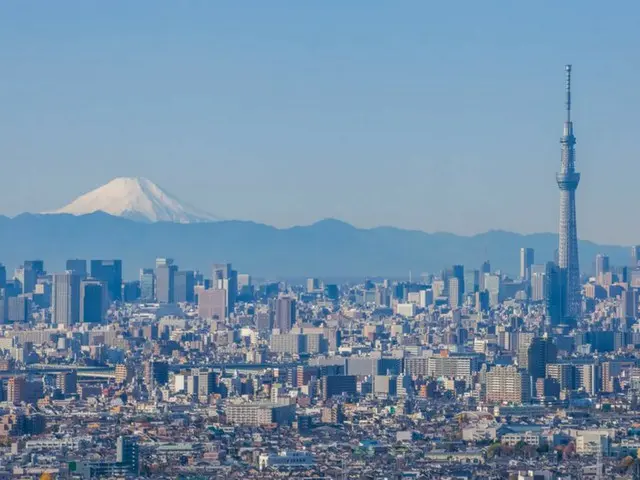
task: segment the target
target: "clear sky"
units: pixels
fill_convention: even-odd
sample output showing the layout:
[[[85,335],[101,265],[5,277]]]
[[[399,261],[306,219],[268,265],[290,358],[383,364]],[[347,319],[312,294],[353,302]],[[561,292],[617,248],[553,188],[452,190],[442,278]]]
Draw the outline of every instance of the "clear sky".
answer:
[[[250,219],[280,226],[309,223],[325,217],[337,217],[358,226],[392,225],[405,228],[471,234],[497,228],[521,232],[557,231],[558,193],[554,175],[559,166],[563,113],[564,63],[574,64],[574,113],[578,170],[583,174],[577,197],[579,237],[621,244],[640,243],[640,224],[636,216],[640,170],[639,121],[640,99],[640,2],[634,1],[384,1],[369,0],[277,1],[21,1],[0,2],[0,212],[8,215],[56,208],[117,176],[145,176],[182,199],[225,218]]]

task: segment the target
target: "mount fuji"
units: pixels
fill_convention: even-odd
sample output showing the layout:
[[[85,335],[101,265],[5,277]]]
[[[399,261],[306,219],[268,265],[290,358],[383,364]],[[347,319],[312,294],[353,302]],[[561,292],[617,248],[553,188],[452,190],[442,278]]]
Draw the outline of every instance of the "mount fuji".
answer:
[[[106,184],[77,198],[67,205],[55,211],[46,213],[60,214],[85,215],[101,211],[113,216],[125,218],[136,221],[147,222],[198,223],[217,221],[216,217],[202,210],[184,203],[149,180],[141,177],[120,177],[112,180]]]

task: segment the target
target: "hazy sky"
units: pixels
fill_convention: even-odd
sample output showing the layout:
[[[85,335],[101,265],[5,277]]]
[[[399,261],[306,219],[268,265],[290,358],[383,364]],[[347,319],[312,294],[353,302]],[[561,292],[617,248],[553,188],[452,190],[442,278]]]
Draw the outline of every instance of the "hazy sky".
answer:
[[[554,175],[559,166],[563,113],[564,63],[574,64],[574,109],[578,169],[583,176],[577,195],[579,237],[622,244],[640,243],[640,223],[637,219],[639,163],[640,2],[556,1],[309,1],[34,1],[0,2],[0,158],[2,163],[0,212],[9,215],[55,208],[117,176],[145,176],[182,199],[225,218],[250,219],[280,226],[309,223],[325,217],[337,217],[359,226],[391,225],[422,230],[470,234],[498,228],[522,232],[557,231],[558,193]]]

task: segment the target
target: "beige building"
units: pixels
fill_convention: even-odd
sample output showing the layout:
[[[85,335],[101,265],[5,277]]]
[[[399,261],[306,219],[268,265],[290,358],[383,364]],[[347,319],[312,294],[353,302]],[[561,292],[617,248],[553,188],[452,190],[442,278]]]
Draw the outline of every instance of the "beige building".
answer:
[[[524,371],[520,371],[514,366],[496,366],[486,374],[486,379],[487,401],[493,403],[497,402],[520,403],[525,403],[530,401],[531,397],[531,382],[530,375]]]

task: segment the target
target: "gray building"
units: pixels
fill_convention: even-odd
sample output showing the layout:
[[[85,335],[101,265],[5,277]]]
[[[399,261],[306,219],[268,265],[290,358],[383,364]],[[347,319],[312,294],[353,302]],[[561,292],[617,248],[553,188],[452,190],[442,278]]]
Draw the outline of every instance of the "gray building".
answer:
[[[177,271],[174,276],[174,303],[194,303],[195,281],[194,271]]]
[[[275,300],[275,317],[274,328],[279,329],[281,333],[289,332],[296,320],[296,303],[295,299],[288,297],[281,297]]]
[[[462,306],[463,292],[464,286],[458,277],[449,277],[448,282],[449,304],[450,308],[454,309],[458,308]]]
[[[200,292],[198,296],[198,312],[200,317],[206,319],[225,320],[228,316],[227,303],[227,295],[225,290],[217,289],[208,289]]]
[[[500,276],[491,274],[484,274],[484,288],[488,291],[489,297],[489,302],[492,307],[498,305],[502,300],[502,280]]]
[[[306,352],[306,338],[304,334],[283,333],[272,335],[270,342],[270,350],[275,353],[298,354]]]
[[[529,281],[531,278],[531,267],[534,263],[534,249],[524,247],[520,249],[520,277],[522,280]]]
[[[397,376],[391,375],[377,375],[373,377],[373,391],[376,396],[393,396],[397,395]]]
[[[546,292],[545,290],[546,280],[546,265],[542,264],[535,264],[531,266],[530,271],[531,276],[530,283],[531,288],[530,291],[530,299],[535,302],[540,302],[544,300]]]
[[[69,326],[78,323],[80,318],[80,277],[72,272],[69,271],[64,273],[57,273],[52,275],[52,323],[56,325],[62,325]]]
[[[158,258],[156,261],[156,270],[155,274],[156,278],[156,300],[160,303],[174,303],[175,283],[175,275],[177,271],[177,266],[173,264],[173,259],[165,258]]]
[[[153,269],[149,268],[144,268],[140,270],[140,274],[139,278],[140,282],[140,300],[143,302],[153,302],[155,299],[155,273]]]
[[[447,289],[447,293],[449,297],[450,304],[453,307],[462,305],[464,293],[464,267],[461,265],[454,265],[446,271],[443,280],[445,280],[445,288]],[[454,291],[452,293],[452,286]],[[457,279],[454,281],[451,279]]]
[[[31,300],[30,295],[21,294],[8,299],[8,307],[7,314],[9,322],[20,323],[24,323],[29,320],[31,312]]]
[[[479,290],[480,280],[480,274],[478,270],[468,270],[464,272],[464,290],[465,294],[473,294]]]
[[[640,265],[638,263],[640,260],[640,245],[635,245],[631,247],[631,265],[634,269],[635,268]]]
[[[604,254],[597,254],[595,261],[595,270],[596,280],[600,282],[604,274],[609,272],[610,268],[609,257]]]
[[[207,369],[194,369],[192,372],[193,377],[197,375],[198,379],[197,386],[198,396],[202,397],[206,397],[211,394],[215,392],[216,386],[216,375],[214,371]]]
[[[232,264],[214,264],[212,271],[212,288],[225,290],[227,293],[227,297],[226,301],[229,314],[234,311],[238,288],[238,284],[237,271],[232,269]]]

